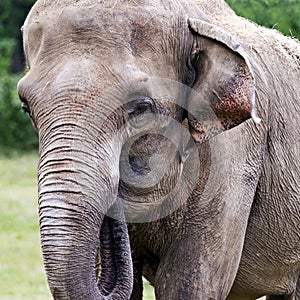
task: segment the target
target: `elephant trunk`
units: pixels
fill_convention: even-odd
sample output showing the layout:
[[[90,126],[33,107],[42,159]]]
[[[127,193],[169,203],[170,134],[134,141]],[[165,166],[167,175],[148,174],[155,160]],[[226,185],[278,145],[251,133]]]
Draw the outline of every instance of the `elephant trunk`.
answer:
[[[103,150],[96,151],[91,154],[90,143],[83,144],[82,139],[70,134],[70,128],[64,128],[47,139],[49,143],[41,136],[39,174],[39,201],[41,241],[45,267],[50,288],[54,299],[94,299],[129,299],[132,291],[133,275],[128,233],[121,208],[118,220],[107,217],[105,214],[116,198],[118,183],[118,165],[113,165],[109,146],[102,146]],[[100,246],[101,258],[101,273],[97,280],[96,261]],[[119,153],[115,153],[117,158]]]

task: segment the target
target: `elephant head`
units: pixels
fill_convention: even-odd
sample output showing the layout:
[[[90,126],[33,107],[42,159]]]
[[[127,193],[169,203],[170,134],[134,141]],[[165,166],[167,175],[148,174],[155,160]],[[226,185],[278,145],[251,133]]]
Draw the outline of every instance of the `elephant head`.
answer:
[[[249,64],[242,48],[233,38],[207,21],[190,19],[178,4],[155,1],[64,1],[40,0],[35,4],[23,27],[24,48],[29,71],[19,83],[18,90],[22,102],[29,112],[39,136],[40,148],[39,175],[39,202],[41,241],[45,267],[50,288],[55,299],[129,299],[133,282],[131,255],[123,207],[119,206],[114,218],[104,217],[121,193],[133,198],[138,194],[135,189],[121,184],[120,174],[127,174],[120,161],[124,147],[129,144],[129,162],[131,174],[143,177],[151,172],[149,162],[154,155],[166,155],[174,164],[162,179],[161,190],[170,183],[169,177],[176,178],[180,175],[179,166],[184,163],[178,152],[179,147],[187,151],[191,142],[197,144],[214,135],[238,125],[254,114],[254,80]],[[174,122],[181,125],[190,132],[190,139],[183,138],[177,130],[171,130]],[[101,257],[100,276],[96,270],[96,257],[100,247]],[[151,192],[151,185],[139,193],[144,197]],[[170,135],[175,135],[176,145],[170,139]],[[158,168],[163,170],[167,167],[161,162]]]

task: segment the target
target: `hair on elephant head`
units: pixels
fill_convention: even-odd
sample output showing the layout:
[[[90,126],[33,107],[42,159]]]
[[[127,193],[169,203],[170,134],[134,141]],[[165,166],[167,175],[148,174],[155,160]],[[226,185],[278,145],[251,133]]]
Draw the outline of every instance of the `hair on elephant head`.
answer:
[[[148,212],[153,205],[161,204],[180,179],[185,162],[182,158],[191,145],[195,145],[223,131],[238,125],[252,116],[257,121],[254,111],[254,95],[255,83],[250,65],[242,48],[232,37],[207,21],[191,19],[179,3],[171,1],[63,1],[38,0],[23,26],[24,47],[29,71],[18,85],[19,97],[27,105],[39,135],[40,147],[39,176],[39,200],[41,239],[46,272],[51,291],[55,299],[129,299],[132,290],[133,278],[130,248],[124,213],[135,221],[148,219],[140,214],[152,214],[158,210]],[[100,241],[101,270],[98,280],[95,268],[95,263]],[[165,211],[159,210],[159,216],[170,214],[167,206]],[[114,206],[114,213],[110,215],[110,208]],[[126,204],[117,205],[122,199]],[[114,218],[105,217],[106,213]]]

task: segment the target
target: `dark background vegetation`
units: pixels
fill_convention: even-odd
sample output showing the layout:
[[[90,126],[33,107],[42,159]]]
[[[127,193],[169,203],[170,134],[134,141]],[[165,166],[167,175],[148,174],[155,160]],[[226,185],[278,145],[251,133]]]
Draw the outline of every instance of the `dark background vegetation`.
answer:
[[[32,127],[27,115],[21,113],[21,105],[18,99],[16,91],[17,80],[22,76],[24,68],[24,56],[22,50],[21,34],[20,29],[28,12],[36,0],[1,0],[0,3],[0,153],[7,154],[18,151],[28,151],[36,149],[38,144],[36,134]],[[239,14],[260,24],[270,28],[275,28],[286,34],[300,39],[300,0],[227,0],[227,3]]]

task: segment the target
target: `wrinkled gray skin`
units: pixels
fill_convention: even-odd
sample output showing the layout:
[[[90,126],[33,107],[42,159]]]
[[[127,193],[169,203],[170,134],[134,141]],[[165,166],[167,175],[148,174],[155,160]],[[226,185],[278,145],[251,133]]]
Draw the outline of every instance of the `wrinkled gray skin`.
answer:
[[[40,138],[39,188],[40,230],[45,267],[50,288],[54,299],[142,299],[142,274],[155,286],[156,299],[166,300],[217,299],[254,299],[263,295],[270,295],[268,299],[300,299],[299,291],[294,295],[300,268],[300,199],[299,130],[300,118],[300,70],[299,65],[300,47],[298,43],[275,32],[257,26],[235,15],[222,0],[182,1],[138,0],[133,1],[69,0],[41,0],[36,3],[23,27],[24,45],[29,71],[19,83],[20,98],[29,109]],[[140,176],[148,173],[149,156],[166,153],[174,164],[169,168],[162,163],[159,167],[167,170],[160,186],[138,191],[121,181],[122,167],[119,163],[123,145],[134,138],[134,128],[117,135],[120,128],[132,116],[142,116],[154,108],[189,129],[197,148],[200,164],[198,178],[183,177],[187,184],[196,179],[196,185],[180,207],[163,218],[144,223],[124,224],[123,209],[119,208],[118,221],[103,216],[118,194],[130,203],[155,201],[173,186],[180,173],[180,166],[186,164],[192,171],[193,164],[187,159],[179,158],[175,147],[168,141],[156,135],[148,135],[136,141],[131,150],[131,168]],[[151,89],[137,90],[121,90],[125,98],[98,96],[104,91],[123,82],[147,82],[150,77],[166,78],[183,83],[192,88],[207,101],[221,123],[201,125],[197,104],[186,95],[184,104],[153,98]],[[263,122],[256,124],[250,117],[250,111],[255,120],[252,92],[254,88],[257,102],[256,112]],[[179,139],[188,158],[190,143]],[[101,267],[96,269],[96,262],[100,252]],[[175,90],[169,92],[175,100],[179,92]],[[104,117],[108,107],[112,108],[109,115]]]

